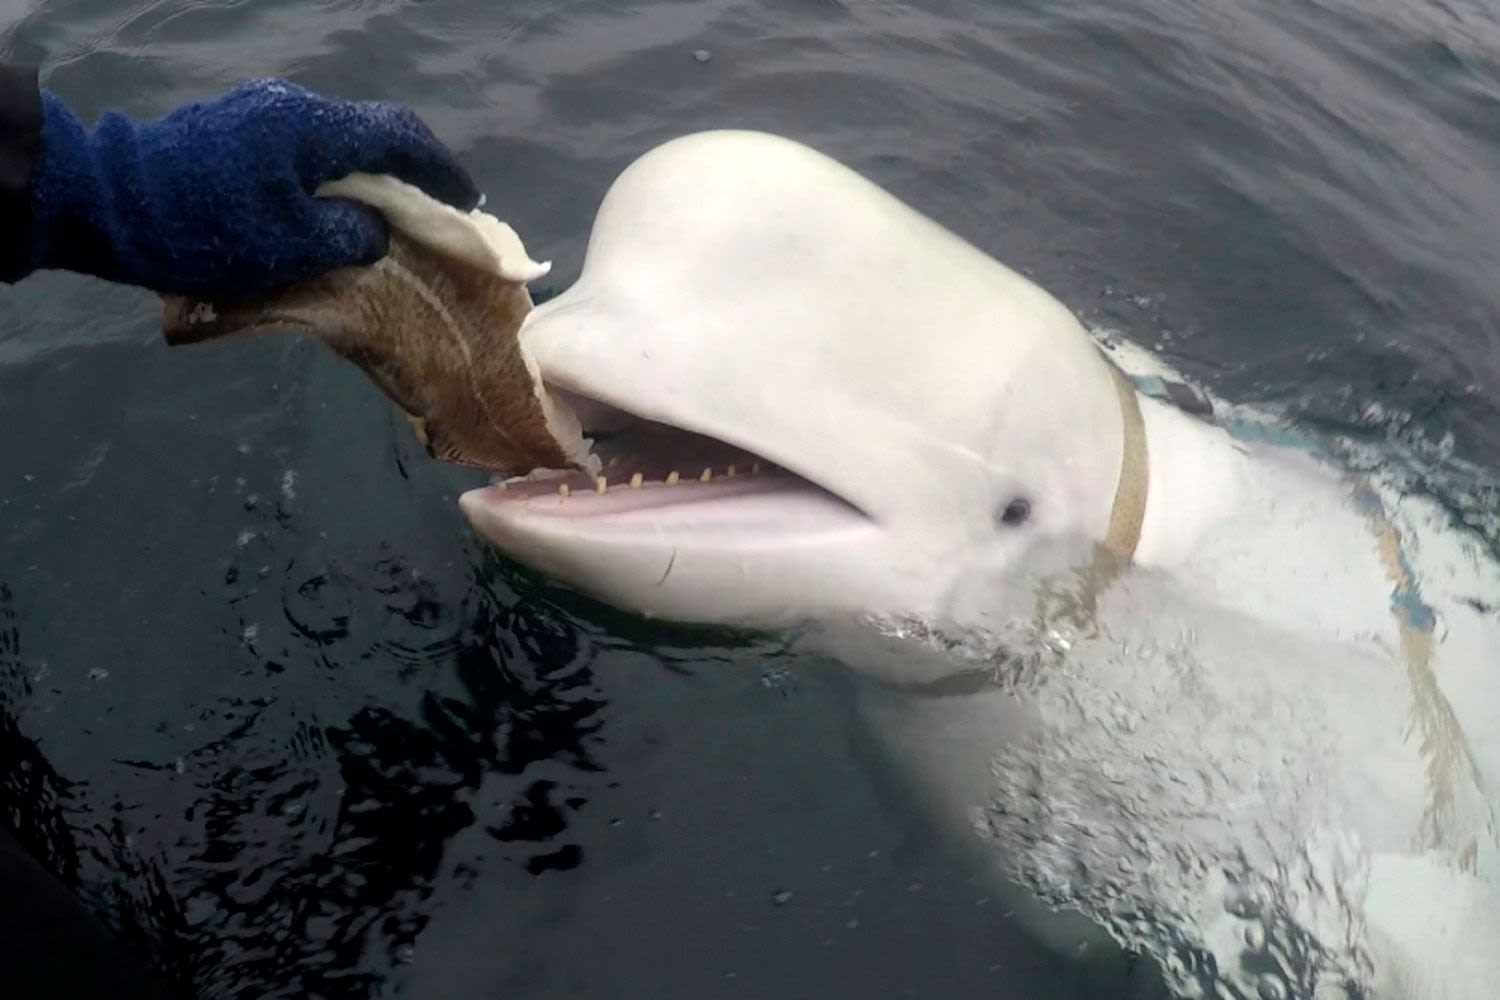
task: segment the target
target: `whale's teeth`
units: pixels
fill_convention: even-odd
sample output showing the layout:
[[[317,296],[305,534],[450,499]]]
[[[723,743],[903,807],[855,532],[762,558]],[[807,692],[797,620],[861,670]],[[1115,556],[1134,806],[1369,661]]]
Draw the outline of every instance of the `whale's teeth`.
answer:
[[[672,486],[677,485],[680,479],[679,471],[673,470],[668,475],[665,481],[667,486]]]
[[[569,497],[571,492],[571,488],[568,483],[560,483],[558,487],[558,493],[561,498],[565,499]]]
[[[703,469],[703,470],[699,478],[700,482],[707,483],[712,480],[712,469],[707,467]]]
[[[636,472],[630,477],[629,485],[631,489],[640,489],[643,484],[643,474],[640,472]]]
[[[730,464],[727,468],[727,478],[735,478],[737,474],[737,470],[735,464]]]
[[[606,476],[600,475],[595,478],[595,492],[599,494],[604,494],[607,490],[608,486]]]

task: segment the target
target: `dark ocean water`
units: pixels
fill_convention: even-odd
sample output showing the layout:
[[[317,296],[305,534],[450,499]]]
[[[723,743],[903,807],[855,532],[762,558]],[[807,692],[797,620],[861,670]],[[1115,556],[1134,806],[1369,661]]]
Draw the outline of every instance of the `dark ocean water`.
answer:
[[[456,493],[483,477],[428,462],[402,421],[360,374],[310,344],[279,338],[169,352],[147,295],[49,274],[0,294],[0,806],[47,862],[165,971],[203,997],[1011,997],[1115,995],[1118,991],[1028,944],[974,873],[937,843],[866,745],[841,674],[790,661],[769,642],[666,633],[617,617],[514,571],[475,540],[455,508]],[[1028,2],[833,0],[508,4],[452,0],[216,3],[11,0],[0,5],[0,59],[41,62],[47,84],[89,116],[107,105],[148,116],[266,74],[347,96],[405,100],[462,153],[499,212],[554,269],[541,292],[558,292],[576,275],[593,211],[615,173],[652,144],[694,129],[745,125],[789,134],[841,158],[1060,296],[1087,320],[1149,345],[1220,394],[1366,439],[1499,545],[1495,459],[1500,427],[1500,19],[1480,0]]]

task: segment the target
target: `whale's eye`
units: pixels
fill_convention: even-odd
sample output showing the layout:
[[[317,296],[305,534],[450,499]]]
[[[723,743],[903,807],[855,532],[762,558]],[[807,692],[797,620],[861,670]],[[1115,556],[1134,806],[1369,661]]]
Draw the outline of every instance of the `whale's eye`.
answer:
[[[1024,498],[1018,497],[1009,501],[1000,513],[999,518],[1000,523],[1006,526],[1013,527],[1024,524],[1031,516],[1031,502]]]

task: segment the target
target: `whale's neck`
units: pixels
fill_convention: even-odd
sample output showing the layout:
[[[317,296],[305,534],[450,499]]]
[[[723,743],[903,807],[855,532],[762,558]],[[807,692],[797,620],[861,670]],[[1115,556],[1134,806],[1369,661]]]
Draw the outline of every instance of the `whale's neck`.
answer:
[[[1227,527],[1244,496],[1247,473],[1246,460],[1227,433],[1155,398],[1139,395],[1147,445],[1149,490],[1140,538],[1133,558],[1139,566],[1175,571],[1191,565],[1195,553],[1218,530]]]
[[[1351,504],[1351,485],[1345,475],[1313,454],[1275,444],[1241,441],[1223,428],[1202,421],[1160,400],[1140,399],[1149,457],[1149,491],[1135,565],[1161,571],[1195,599],[1233,608],[1260,621],[1307,634],[1346,639],[1375,633],[1391,639],[1390,582],[1370,519]]]

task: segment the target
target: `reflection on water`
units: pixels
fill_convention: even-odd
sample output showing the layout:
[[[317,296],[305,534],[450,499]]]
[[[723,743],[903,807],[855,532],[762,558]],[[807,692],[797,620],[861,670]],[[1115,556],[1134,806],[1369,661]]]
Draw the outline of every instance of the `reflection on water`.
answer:
[[[0,582],[0,760],[7,762],[0,780],[0,819],[27,849],[65,882],[76,886],[79,863],[77,852],[63,812],[63,802],[71,793],[71,784],[55,772],[35,743],[20,733],[14,718],[21,701],[30,693],[21,664],[21,640],[16,624],[11,589]]]
[[[411,718],[385,707],[363,706],[336,726],[301,723],[286,745],[257,747],[245,738],[265,709],[250,709],[227,747],[214,743],[174,765],[197,789],[185,820],[202,828],[203,842],[176,863],[174,913],[152,915],[169,929],[172,950],[193,957],[198,987],[219,996],[223,984],[278,982],[289,993],[337,993],[377,986],[389,965],[409,952],[428,919],[422,904],[445,869],[446,848],[453,835],[477,821],[468,799],[492,773],[519,777],[540,760],[585,772],[597,769],[587,750],[598,705],[576,639],[559,623],[506,613],[486,598],[440,624],[431,592],[398,564],[383,560],[366,575],[394,618],[414,627],[405,639],[382,640],[350,660],[384,655],[411,671],[442,665],[453,674],[457,690],[425,693]],[[567,842],[565,813],[587,802],[547,780],[518,780],[512,809],[488,834],[517,848],[527,870],[565,869],[578,863],[579,845]],[[292,630],[328,648],[346,634],[338,612],[308,590],[327,583],[314,575],[284,599],[285,621]],[[412,646],[426,631],[431,641]]]
[[[368,649],[347,649],[349,591],[316,574],[298,580],[254,641],[272,646],[295,634],[318,645],[317,667],[337,670],[379,657],[410,673],[442,668],[453,680],[452,690],[425,690],[409,713],[378,705],[356,705],[338,722],[283,717],[286,698],[226,698],[197,717],[224,721],[221,731],[171,761],[118,759],[163,812],[149,825],[125,821],[108,788],[77,787],[60,777],[7,716],[1,735],[9,751],[3,805],[24,839],[73,885],[84,879],[121,922],[146,938],[176,975],[210,996],[288,995],[350,995],[373,990],[411,949],[427,920],[426,902],[440,876],[476,877],[445,858],[452,835],[478,822],[468,800],[494,775],[512,779],[514,802],[484,829],[529,873],[569,869],[581,862],[581,847],[567,838],[567,813],[585,806],[587,798],[558,780],[528,776],[538,762],[583,775],[600,770],[587,745],[598,729],[598,702],[578,636],[563,622],[499,607],[486,586],[471,587],[475,600],[439,609],[434,588],[389,556],[360,573],[363,591],[377,596],[393,625],[390,636],[368,636]],[[24,698],[25,670],[17,629],[4,630],[4,679]],[[262,669],[277,675],[287,666],[267,657]],[[253,590],[239,596],[242,607],[257,597]],[[7,590],[3,612],[13,616]]]

